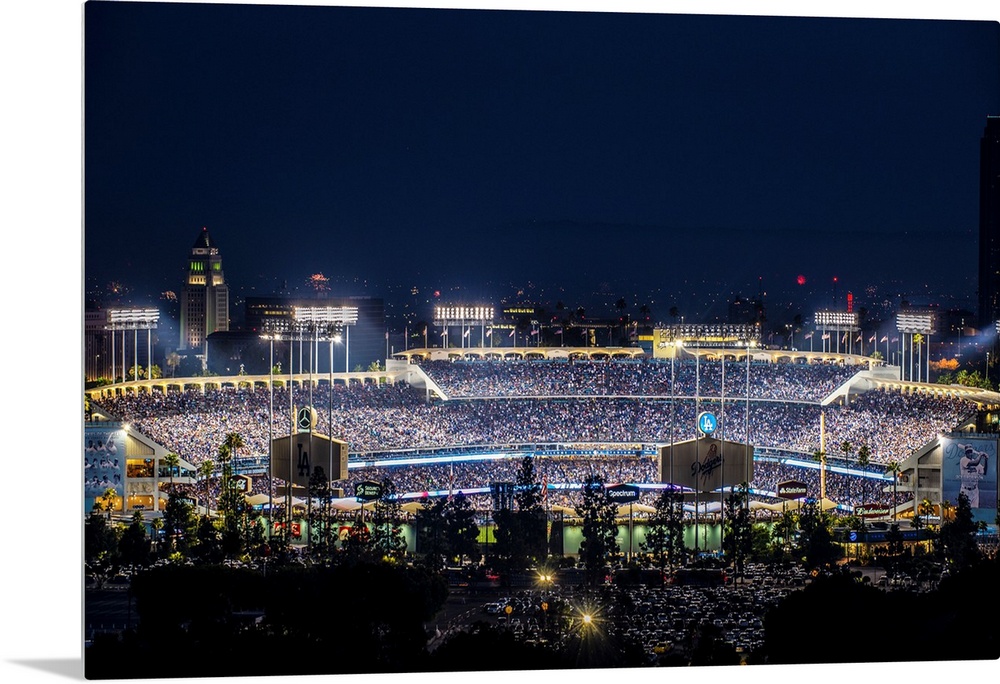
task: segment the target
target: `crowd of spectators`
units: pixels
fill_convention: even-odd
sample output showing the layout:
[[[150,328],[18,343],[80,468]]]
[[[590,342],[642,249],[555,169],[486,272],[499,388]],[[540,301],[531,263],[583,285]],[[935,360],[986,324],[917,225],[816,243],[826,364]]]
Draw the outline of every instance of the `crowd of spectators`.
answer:
[[[640,360],[590,361],[580,360],[566,361],[512,360],[432,361],[420,365],[449,398],[523,397],[538,396],[620,396],[665,397],[674,396],[695,397],[747,396],[747,368],[744,363],[732,362],[709,361],[679,360],[672,363],[661,359]],[[753,398],[771,400],[819,402],[858,372],[858,368],[831,364],[780,364],[752,362],[749,368],[750,393]],[[724,371],[725,375],[724,394],[722,378]]]
[[[323,385],[271,391],[228,388],[117,396],[94,403],[195,466],[216,456],[228,433],[239,433],[245,445],[234,457],[267,456],[269,440],[290,433],[292,408],[310,404],[317,410],[317,432],[347,440],[353,460],[397,450],[549,443],[651,445],[694,439],[696,413],[712,409],[721,419],[717,437],[812,456],[820,447],[820,414],[825,414],[825,448],[829,455],[856,459],[860,446],[867,445],[874,467],[901,460],[942,432],[950,431],[973,407],[967,400],[873,389],[842,405],[820,406],[817,399],[843,383],[852,371],[836,366],[751,365],[751,392],[746,400],[745,374],[726,372],[726,403],[720,403],[721,363],[702,362],[698,371],[699,398],[694,400],[694,363],[676,362],[682,379],[675,399],[669,398],[669,362],[444,362],[428,364],[429,374],[457,394],[474,392],[478,398],[428,400],[423,391],[404,384]],[[453,465],[393,467],[391,472],[399,492],[485,486],[491,481],[511,480],[517,459],[501,459],[490,462],[457,462]],[[656,465],[652,456],[609,458],[538,458],[537,471],[551,483],[578,483],[596,469],[609,481],[656,482]],[[880,481],[830,473],[827,477],[827,496],[837,501],[883,500]],[[778,472],[759,461],[752,488],[770,492],[779,479],[818,480],[818,471],[795,467],[796,473]],[[491,388],[503,386],[533,398],[490,396]],[[380,479],[372,468],[352,470],[352,479]],[[854,445],[850,454],[839,451],[844,441]]]

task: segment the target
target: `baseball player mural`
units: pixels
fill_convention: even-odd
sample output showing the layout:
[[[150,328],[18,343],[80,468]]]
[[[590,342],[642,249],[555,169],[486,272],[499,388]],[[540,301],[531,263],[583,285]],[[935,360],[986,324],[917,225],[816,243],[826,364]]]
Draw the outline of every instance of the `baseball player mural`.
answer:
[[[974,519],[992,523],[996,516],[997,502],[997,441],[991,438],[963,437],[950,437],[943,440],[942,477],[942,494],[944,499],[956,504],[960,492],[968,498],[973,514]]]

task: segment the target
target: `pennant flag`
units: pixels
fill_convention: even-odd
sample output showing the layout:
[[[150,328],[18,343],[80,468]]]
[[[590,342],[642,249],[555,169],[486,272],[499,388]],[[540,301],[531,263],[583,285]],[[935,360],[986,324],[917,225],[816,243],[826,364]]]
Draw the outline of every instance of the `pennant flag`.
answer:
[[[470,335],[471,329],[467,329],[463,334],[463,337],[467,337]]]
[[[813,333],[811,332],[805,335],[805,339],[810,339],[813,337]]]
[[[883,342],[889,341],[888,340],[888,335],[884,336],[878,341]]]
[[[828,333],[824,333],[821,337],[822,340],[826,340],[830,339],[830,334]]]
[[[899,341],[899,338],[897,337],[893,337],[895,338],[892,338],[891,342],[895,343],[895,342]]]
[[[537,329],[533,329],[530,334],[533,335],[538,335],[538,331]]]
[[[486,335],[487,337],[491,337],[492,333],[492,328],[488,329],[487,328]]]
[[[562,327],[560,327],[553,330],[554,334],[563,334],[563,330]]]
[[[862,340],[862,336],[859,334],[855,341],[858,342],[860,342]]]
[[[841,339],[842,342],[846,342],[848,337],[847,333],[844,333],[844,334]]]
[[[873,334],[869,339],[868,341],[870,342],[874,342],[876,338],[876,335]]]
[[[515,335],[516,329],[512,329],[510,334],[509,337],[513,337]]]

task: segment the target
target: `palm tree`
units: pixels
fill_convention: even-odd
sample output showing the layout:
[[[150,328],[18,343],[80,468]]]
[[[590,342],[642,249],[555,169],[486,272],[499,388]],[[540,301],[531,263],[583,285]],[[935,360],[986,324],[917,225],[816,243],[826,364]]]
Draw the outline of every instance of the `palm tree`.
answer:
[[[934,505],[928,498],[924,498],[917,506],[917,512],[918,516],[915,516],[915,520],[918,517],[922,519],[921,522],[925,522],[929,517],[933,515],[934,509]]]
[[[946,500],[941,502],[940,509],[941,507],[941,514],[940,518],[942,524],[948,520],[953,514],[955,506],[949,501]]]
[[[205,502],[205,512],[208,516],[210,499],[210,479],[214,472],[215,467],[213,462],[207,459],[201,463],[198,469],[198,473],[203,479],[205,483],[205,491],[206,495]]]
[[[232,457],[232,450],[228,443],[223,443],[218,449],[217,454],[217,458],[222,474],[222,492],[226,491],[229,467]]]
[[[919,333],[913,335],[911,344],[915,344],[917,347],[917,379],[919,383],[921,376],[921,347],[923,340],[923,335]]]
[[[871,451],[866,442],[859,447],[858,452],[858,464],[863,468],[867,467],[870,462]]]
[[[849,440],[844,440],[840,447],[844,455],[845,461],[849,461],[852,453],[853,455],[854,449],[853,445]]]
[[[235,458],[237,454],[237,449],[242,449],[245,445],[243,438],[239,433],[231,432],[226,435],[224,443],[228,448],[231,456]]]
[[[163,457],[163,462],[169,469],[169,483],[170,491],[173,491],[174,487],[174,470],[178,467],[180,460],[179,454],[170,452]]]
[[[179,355],[176,351],[172,351],[167,355],[166,359],[166,363],[171,370],[171,377],[175,377],[176,370],[177,366],[179,366],[181,359]]]
[[[893,519],[895,520],[897,516],[896,510],[897,500],[897,489],[898,477],[901,470],[900,464],[897,461],[893,460],[886,465],[886,475],[893,475]]]
[[[154,547],[159,554],[159,538],[160,540],[159,532],[163,529],[164,523],[162,517],[152,518],[151,525],[153,531]]]
[[[111,513],[113,509],[114,500],[117,496],[117,490],[113,487],[108,487],[100,497],[103,502],[103,506],[107,513],[108,520],[111,521]]]

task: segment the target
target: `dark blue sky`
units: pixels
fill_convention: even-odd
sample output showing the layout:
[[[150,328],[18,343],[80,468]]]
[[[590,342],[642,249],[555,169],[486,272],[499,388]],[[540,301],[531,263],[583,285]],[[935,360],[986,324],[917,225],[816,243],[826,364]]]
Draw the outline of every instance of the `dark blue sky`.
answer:
[[[833,275],[844,292],[879,284],[878,297],[917,293],[970,299],[975,294],[978,209],[978,148],[987,115],[1000,115],[1000,31],[993,21],[836,19],[547,12],[87,2],[85,8],[85,273],[88,287],[119,280],[139,296],[180,287],[187,252],[201,227],[207,226],[222,250],[227,278],[237,289],[269,292],[281,280],[298,287],[315,271],[341,282],[368,281],[362,295],[389,285],[502,290],[505,282],[561,286],[564,303],[574,306],[600,287],[638,303],[704,288],[753,294],[761,281],[771,296],[829,297]]]

